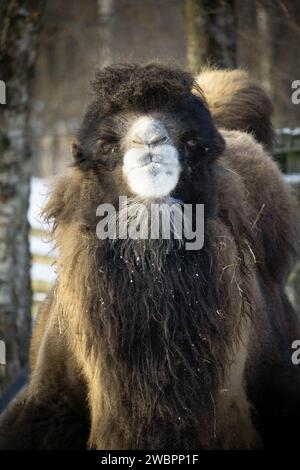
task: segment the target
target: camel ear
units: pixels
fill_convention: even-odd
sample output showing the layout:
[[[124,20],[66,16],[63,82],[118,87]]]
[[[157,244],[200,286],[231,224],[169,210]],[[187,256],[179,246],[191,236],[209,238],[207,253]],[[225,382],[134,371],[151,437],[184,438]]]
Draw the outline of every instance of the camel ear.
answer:
[[[73,142],[71,145],[71,152],[73,159],[75,163],[82,162],[84,159],[84,154],[82,148],[77,142]]]

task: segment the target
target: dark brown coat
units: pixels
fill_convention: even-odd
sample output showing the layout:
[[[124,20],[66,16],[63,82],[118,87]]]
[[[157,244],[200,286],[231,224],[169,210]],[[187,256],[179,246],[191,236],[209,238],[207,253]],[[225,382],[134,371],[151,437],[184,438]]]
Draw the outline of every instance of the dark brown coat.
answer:
[[[217,123],[224,128],[216,130],[198,88],[198,99],[190,93],[195,84],[188,74],[153,65],[147,67],[125,66],[99,70],[94,86],[96,95],[83,123],[74,152],[76,162],[67,175],[60,178],[45,209],[46,216],[55,220],[54,236],[59,250],[57,283],[40,313],[32,339],[30,383],[0,419],[0,448],[195,449],[231,449],[293,446],[296,442],[292,420],[299,417],[300,376],[298,367],[291,363],[291,343],[300,337],[299,324],[284,292],[284,285],[297,251],[297,205],[272,158],[258,141],[267,147],[271,145],[270,103],[261,90],[247,85],[247,79],[243,72],[210,72],[210,81],[204,84],[200,75],[199,82]],[[206,133],[201,135],[209,149],[207,156],[198,161],[191,153],[178,190],[183,198],[207,204],[204,248],[196,253],[179,249],[169,252],[170,244],[152,241],[124,243],[120,241],[113,244],[98,240],[95,234],[96,208],[101,201],[112,201],[125,190],[118,166],[107,162],[95,147],[92,137],[103,126],[102,121],[115,112],[146,112],[153,108],[170,116],[181,105],[189,124],[198,112]],[[241,94],[233,92],[232,78],[244,88]]]

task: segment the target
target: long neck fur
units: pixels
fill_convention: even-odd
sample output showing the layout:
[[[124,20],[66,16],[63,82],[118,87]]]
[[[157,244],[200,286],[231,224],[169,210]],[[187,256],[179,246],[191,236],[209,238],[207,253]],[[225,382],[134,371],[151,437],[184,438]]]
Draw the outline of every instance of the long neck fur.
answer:
[[[238,339],[243,316],[252,309],[247,279],[251,274],[249,253],[245,256],[245,248],[236,243],[235,231],[243,231],[242,222],[233,221],[235,214],[227,215],[231,220],[224,221],[219,216],[206,222],[205,247],[200,251],[187,251],[182,248],[167,253],[165,244],[155,240],[143,242],[142,258],[136,258],[134,249],[124,248],[121,241],[112,244],[97,239],[94,231],[88,231],[79,223],[60,223],[55,231],[59,250],[57,297],[63,322],[70,337],[80,336],[81,349],[76,351],[84,371],[93,383],[94,390],[99,390],[98,405],[101,422],[92,421],[91,446],[106,448],[184,448],[215,447],[217,439],[215,426],[216,396],[232,359],[232,351]],[[100,370],[100,374],[93,375],[95,370]],[[140,243],[133,240],[131,244]]]

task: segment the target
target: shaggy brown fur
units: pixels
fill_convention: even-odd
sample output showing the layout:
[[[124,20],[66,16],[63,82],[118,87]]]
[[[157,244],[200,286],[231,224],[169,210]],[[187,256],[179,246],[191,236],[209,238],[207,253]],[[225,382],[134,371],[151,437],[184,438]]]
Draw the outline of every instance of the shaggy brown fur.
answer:
[[[119,66],[98,71],[94,83],[95,99],[88,110],[73,150],[75,163],[68,174],[59,180],[45,210],[46,216],[55,220],[55,238],[59,250],[57,282],[38,318],[31,346],[31,374],[29,386],[10,406],[0,420],[0,447],[4,448],[191,449],[222,449],[255,448],[259,446],[293,446],[297,442],[291,427],[293,417],[299,417],[300,374],[298,368],[291,363],[291,344],[300,334],[298,322],[284,294],[284,284],[297,250],[297,206],[273,160],[250,134],[229,130],[236,127],[252,130],[257,139],[269,145],[271,128],[267,112],[255,132],[254,109],[262,109],[267,99],[261,90],[254,94],[250,84],[248,97],[245,74],[229,72],[226,81],[234,82],[217,114],[214,102],[220,105],[224,89],[219,80],[219,72],[211,72],[211,88],[200,83],[217,121],[228,130],[217,131],[202,97],[191,94],[194,83],[189,74],[155,65],[144,66]],[[170,241],[158,240],[110,242],[96,238],[96,209],[100,202],[115,202],[120,194],[131,195],[119,169],[123,146],[118,144],[115,157],[103,152],[102,140],[114,145],[134,115],[147,112],[155,113],[167,123],[182,157],[183,170],[174,197],[190,203],[205,203],[205,245],[201,251],[188,251]],[[186,140],[192,135],[197,144],[191,149],[186,146]],[[243,88],[241,103],[235,89]],[[261,128],[266,132],[259,137]]]
[[[208,68],[203,70],[196,78],[197,85],[200,87],[207,101],[215,122],[218,127],[234,130],[244,131],[248,133],[253,133],[254,137],[268,149],[266,150],[272,150],[274,136],[271,122],[271,118],[273,111],[273,106],[269,98],[259,86],[254,81],[250,80],[246,72],[242,70],[221,70]]]

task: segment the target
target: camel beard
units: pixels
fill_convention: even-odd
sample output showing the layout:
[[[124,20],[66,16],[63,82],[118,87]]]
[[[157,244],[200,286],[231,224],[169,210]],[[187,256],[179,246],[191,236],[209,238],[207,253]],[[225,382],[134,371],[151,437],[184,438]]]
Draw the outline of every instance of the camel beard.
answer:
[[[118,210],[111,204],[103,204],[99,205],[96,212],[97,216],[102,216],[96,227],[96,235],[100,240],[111,239],[112,250],[119,256],[130,259],[134,263],[138,263],[141,267],[151,261],[156,262],[163,261],[164,256],[169,253],[184,248],[188,250],[201,250],[204,242],[204,204],[185,204],[181,201],[168,196],[155,202],[149,202],[137,197],[119,196]]]
[[[177,250],[169,251],[161,240],[143,240],[141,250],[136,240],[99,241],[95,236],[73,232],[73,250],[61,246],[61,265],[57,293],[62,325],[65,310],[73,312],[72,326],[75,330],[73,337],[80,337],[81,349],[74,351],[83,367],[89,364],[89,380],[93,381],[94,394],[97,398],[97,416],[91,416],[92,426],[89,445],[96,448],[98,442],[107,449],[168,448],[198,448],[200,443],[207,448],[216,447],[216,399],[234,346],[232,338],[238,338],[241,316],[249,307],[247,290],[240,283],[239,274],[242,264],[232,237],[220,222],[208,220],[205,247],[197,253],[177,246]],[[66,227],[57,227],[57,239],[63,233],[62,241],[69,239],[65,235]]]

